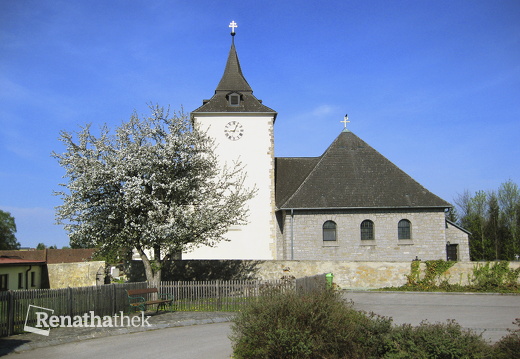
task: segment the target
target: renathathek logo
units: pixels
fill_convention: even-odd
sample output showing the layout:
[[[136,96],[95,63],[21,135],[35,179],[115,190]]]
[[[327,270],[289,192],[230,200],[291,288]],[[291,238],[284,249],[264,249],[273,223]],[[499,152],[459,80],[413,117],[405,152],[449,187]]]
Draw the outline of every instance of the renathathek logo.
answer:
[[[47,336],[50,334],[50,328],[61,327],[114,327],[129,327],[127,326],[137,327],[152,326],[148,321],[151,316],[145,316],[143,311],[140,316],[127,316],[121,311],[119,315],[107,316],[99,316],[94,314],[94,310],[82,315],[73,315],[75,316],[65,315],[60,316],[52,315],[55,311],[52,309],[29,305],[24,326],[25,331]]]

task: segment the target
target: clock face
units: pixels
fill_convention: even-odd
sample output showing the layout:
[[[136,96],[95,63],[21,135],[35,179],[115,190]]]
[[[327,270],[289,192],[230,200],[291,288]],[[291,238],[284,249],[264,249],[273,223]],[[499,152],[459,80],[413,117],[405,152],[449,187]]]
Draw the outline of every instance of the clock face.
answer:
[[[224,132],[227,138],[233,141],[239,140],[243,135],[244,131],[243,125],[236,121],[230,121],[225,127]]]

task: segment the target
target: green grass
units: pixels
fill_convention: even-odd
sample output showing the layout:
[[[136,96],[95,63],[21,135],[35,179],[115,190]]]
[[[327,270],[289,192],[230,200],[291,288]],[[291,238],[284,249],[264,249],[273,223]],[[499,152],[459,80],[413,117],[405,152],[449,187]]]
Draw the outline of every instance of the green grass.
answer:
[[[258,298],[253,297],[225,297],[221,298],[204,298],[195,300],[187,299],[189,298],[174,301],[173,310],[178,311],[194,311],[207,312],[220,311],[231,312],[240,311],[243,306]]]
[[[406,285],[398,287],[385,287],[374,290],[379,291],[399,291],[422,292],[457,292],[464,293],[462,292],[473,293],[487,293],[516,294],[520,294],[520,286],[503,286],[491,287],[469,286],[464,286],[457,284],[441,284],[439,285],[432,285],[425,287],[418,286],[414,285]]]

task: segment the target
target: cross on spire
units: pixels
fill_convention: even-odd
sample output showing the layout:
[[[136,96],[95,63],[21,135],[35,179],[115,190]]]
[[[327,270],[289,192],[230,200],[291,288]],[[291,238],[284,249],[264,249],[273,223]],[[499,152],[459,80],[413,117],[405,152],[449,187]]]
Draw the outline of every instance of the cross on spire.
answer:
[[[234,36],[235,34],[235,28],[238,27],[238,26],[235,21],[232,21],[229,25],[230,28],[232,28],[231,35]]]
[[[350,122],[348,118],[348,114],[346,114],[344,118],[344,120],[340,121],[340,122],[344,124],[344,128],[346,131],[347,127],[347,123],[351,123]]]

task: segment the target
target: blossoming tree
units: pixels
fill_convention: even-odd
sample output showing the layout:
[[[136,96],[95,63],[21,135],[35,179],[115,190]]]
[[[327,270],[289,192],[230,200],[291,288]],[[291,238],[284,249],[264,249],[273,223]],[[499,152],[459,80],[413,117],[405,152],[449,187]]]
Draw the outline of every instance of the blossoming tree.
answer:
[[[169,111],[159,106],[150,106],[151,115],[142,119],[135,113],[112,134],[105,125],[97,137],[92,132],[89,124],[76,133],[61,132],[60,140],[65,144],[66,152],[59,154],[53,151],[53,156],[66,171],[67,183],[61,184],[66,190],[55,193],[63,198],[63,204],[56,208],[57,223],[63,224],[73,245],[98,247],[101,253],[133,248],[138,252],[144,264],[147,280],[156,284],[160,281],[162,265],[178,253],[203,245],[213,246],[223,240],[229,226],[247,222],[247,210],[245,204],[254,194],[255,190],[244,187],[245,172],[239,161],[227,167],[220,166],[213,150],[215,145],[209,137],[192,126],[190,119],[183,113],[170,115]]]

